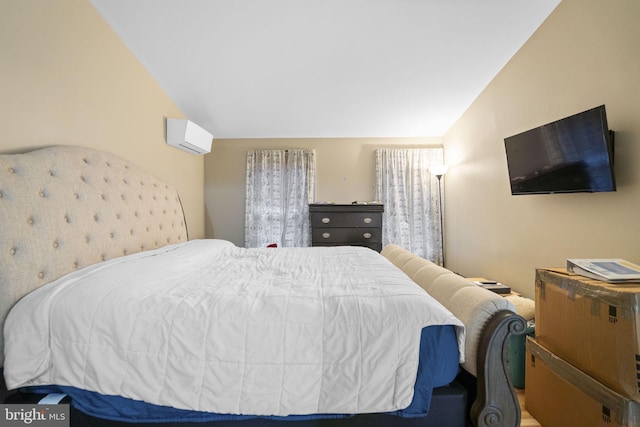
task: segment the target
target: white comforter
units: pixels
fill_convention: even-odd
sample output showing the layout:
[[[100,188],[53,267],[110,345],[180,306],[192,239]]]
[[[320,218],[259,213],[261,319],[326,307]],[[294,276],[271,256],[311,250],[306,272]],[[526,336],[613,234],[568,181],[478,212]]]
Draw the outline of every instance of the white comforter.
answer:
[[[120,395],[156,404],[217,413],[271,415],[386,412],[403,408],[411,403],[417,368],[421,328],[429,325],[450,324],[457,325],[460,359],[464,355],[464,325],[384,258],[370,249],[351,247],[288,249],[244,249],[222,240],[197,240],[108,261],[74,272],[29,294],[12,309],[5,325],[6,354],[5,375],[9,388],[42,384],[70,385],[110,395]]]

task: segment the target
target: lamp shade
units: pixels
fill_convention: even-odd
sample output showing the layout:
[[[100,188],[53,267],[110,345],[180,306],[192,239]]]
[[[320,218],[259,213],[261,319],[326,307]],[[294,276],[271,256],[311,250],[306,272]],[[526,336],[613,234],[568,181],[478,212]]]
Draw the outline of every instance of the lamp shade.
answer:
[[[439,165],[431,166],[429,169],[431,173],[435,176],[440,177],[447,173],[448,169],[448,166],[443,164],[444,165]]]

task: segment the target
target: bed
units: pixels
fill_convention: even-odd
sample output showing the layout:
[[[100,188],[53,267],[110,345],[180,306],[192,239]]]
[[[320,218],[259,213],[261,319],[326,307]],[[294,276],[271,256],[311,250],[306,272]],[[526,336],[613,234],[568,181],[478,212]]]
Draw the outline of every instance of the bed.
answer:
[[[505,342],[509,334],[523,332],[524,324],[507,303],[487,295],[492,307],[479,335],[467,336],[469,327],[477,330],[454,303],[446,307],[412,276],[421,261],[402,263],[402,250],[385,250],[387,257],[365,248],[243,248],[215,239],[190,240],[177,190],[120,157],[86,147],[56,146],[21,154],[0,155],[0,218],[3,255],[0,259],[0,324],[5,332],[0,343],[4,379],[13,399],[62,392],[71,397],[72,425],[190,425],[345,425],[519,425],[519,411],[505,367]]]

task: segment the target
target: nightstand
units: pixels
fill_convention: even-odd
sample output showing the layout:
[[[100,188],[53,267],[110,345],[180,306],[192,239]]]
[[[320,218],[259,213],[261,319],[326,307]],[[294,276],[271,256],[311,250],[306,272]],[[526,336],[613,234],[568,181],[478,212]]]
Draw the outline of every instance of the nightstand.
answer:
[[[487,289],[496,293],[504,297],[511,296],[518,296],[520,295],[509,288],[509,292],[503,292],[499,290],[497,290],[491,289],[491,285],[484,288]],[[484,278],[480,277],[472,277],[470,278],[465,278],[468,280],[474,282],[491,282],[491,280],[489,279]],[[497,284],[501,285],[503,285],[498,282],[496,282]]]

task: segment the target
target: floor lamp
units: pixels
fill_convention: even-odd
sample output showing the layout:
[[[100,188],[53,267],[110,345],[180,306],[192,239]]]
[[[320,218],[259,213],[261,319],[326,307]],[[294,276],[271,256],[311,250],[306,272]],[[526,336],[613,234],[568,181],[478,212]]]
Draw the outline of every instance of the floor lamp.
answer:
[[[430,169],[431,173],[438,179],[439,199],[439,208],[440,224],[440,239],[442,255],[442,266],[445,267],[445,258],[444,235],[443,217],[442,194],[442,178],[448,170],[448,166],[443,164],[443,165],[432,166]]]

